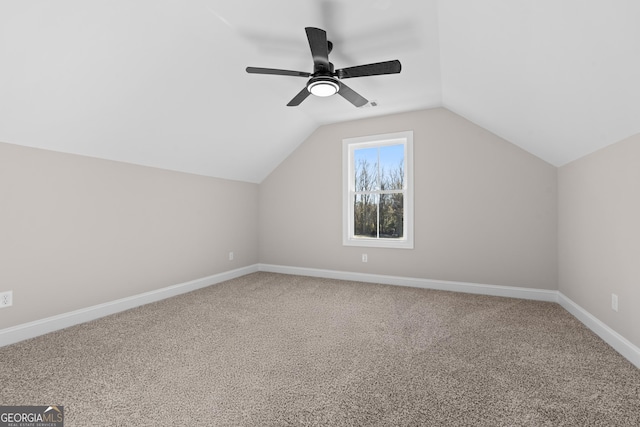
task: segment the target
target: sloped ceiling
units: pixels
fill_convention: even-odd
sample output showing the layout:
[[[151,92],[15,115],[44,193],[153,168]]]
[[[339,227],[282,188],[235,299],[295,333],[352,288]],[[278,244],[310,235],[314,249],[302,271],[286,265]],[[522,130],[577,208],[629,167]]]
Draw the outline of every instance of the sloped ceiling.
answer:
[[[242,181],[260,182],[319,125],[443,105],[556,166],[566,163],[640,131],[640,3],[635,0],[341,0],[301,1],[297,0],[93,0],[0,1],[0,141]],[[307,25],[324,28],[335,47],[330,58],[337,68],[395,59],[402,61],[402,74],[351,79],[348,85],[378,105],[356,108],[340,97],[322,98],[309,97],[300,107],[286,107],[287,102],[306,84],[303,78],[246,74],[245,66],[253,66],[311,71],[312,62],[304,30]]]

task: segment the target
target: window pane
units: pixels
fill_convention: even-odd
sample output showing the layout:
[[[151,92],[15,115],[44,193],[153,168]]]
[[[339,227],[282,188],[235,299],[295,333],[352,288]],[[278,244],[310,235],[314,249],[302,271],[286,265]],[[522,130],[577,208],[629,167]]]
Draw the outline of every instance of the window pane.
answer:
[[[402,144],[395,145],[383,146],[379,148],[381,177],[381,188],[384,190],[389,190],[404,189],[404,145]]]
[[[377,214],[378,196],[370,194],[361,194],[355,195],[354,206],[354,237],[366,237],[373,238],[377,237],[376,228],[377,230]]]
[[[377,146],[372,148],[358,149],[354,150],[354,158],[355,178],[354,187],[355,191],[369,191],[378,189],[378,150]]]
[[[396,193],[394,194],[384,194],[380,196],[379,211],[379,219],[380,227],[379,238],[403,238],[404,199],[402,193]]]

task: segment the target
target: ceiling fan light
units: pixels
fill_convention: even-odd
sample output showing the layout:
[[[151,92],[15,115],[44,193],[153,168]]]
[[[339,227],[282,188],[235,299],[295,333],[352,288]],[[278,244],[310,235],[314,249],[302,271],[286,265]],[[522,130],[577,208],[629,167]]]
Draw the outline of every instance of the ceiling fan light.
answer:
[[[334,79],[327,77],[322,77],[318,78],[315,78],[310,81],[307,87],[308,91],[315,96],[324,97],[332,96],[339,91],[339,83]]]

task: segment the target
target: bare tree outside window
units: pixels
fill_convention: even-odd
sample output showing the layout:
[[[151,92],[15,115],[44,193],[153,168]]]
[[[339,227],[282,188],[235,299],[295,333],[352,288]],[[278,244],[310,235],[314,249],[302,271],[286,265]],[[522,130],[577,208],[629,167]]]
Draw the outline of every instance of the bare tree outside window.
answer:
[[[404,234],[404,196],[404,145],[395,145],[365,148],[354,150],[354,160],[355,164],[354,183],[355,196],[353,200],[353,222],[354,236],[361,237],[383,239],[395,239],[402,238]]]

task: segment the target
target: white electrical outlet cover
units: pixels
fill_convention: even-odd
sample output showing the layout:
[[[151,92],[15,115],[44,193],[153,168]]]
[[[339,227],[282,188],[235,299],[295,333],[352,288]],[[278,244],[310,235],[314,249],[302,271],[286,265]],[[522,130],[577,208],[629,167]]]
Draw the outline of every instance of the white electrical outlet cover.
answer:
[[[0,308],[4,308],[12,306],[13,301],[12,300],[12,291],[8,291],[0,293]]]

